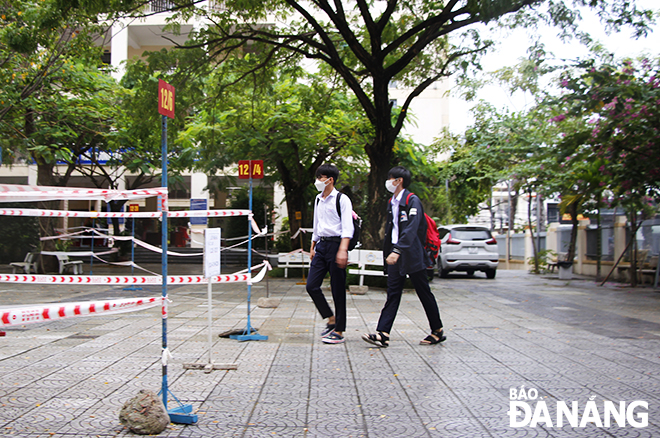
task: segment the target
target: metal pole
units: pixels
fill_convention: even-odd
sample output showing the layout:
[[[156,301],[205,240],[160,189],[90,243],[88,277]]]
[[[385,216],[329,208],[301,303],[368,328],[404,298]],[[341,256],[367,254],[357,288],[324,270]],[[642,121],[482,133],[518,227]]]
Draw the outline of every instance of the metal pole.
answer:
[[[656,262],[656,269],[654,283],[654,288],[658,288],[658,284],[660,277],[660,256],[659,254],[658,259]]]
[[[135,232],[135,218],[131,218],[132,239],[131,242],[131,263],[132,261],[131,268],[131,274],[133,277],[134,273],[134,252],[135,238],[134,240]]]
[[[537,257],[539,256],[538,255],[541,250],[540,245],[540,241],[541,237],[540,234],[542,230],[542,225],[541,220],[542,222],[541,205],[541,196],[537,191],[536,195],[537,213],[537,234],[536,238],[537,246],[536,244],[537,252]]]
[[[511,194],[510,181],[507,181],[508,205],[508,224],[506,238],[506,270],[510,269],[510,236],[512,224],[512,205]]]
[[[131,274],[133,277],[134,273],[134,250],[135,246],[134,241],[135,231],[134,227],[135,223],[135,218],[131,218],[131,238],[132,236],[131,245]],[[133,291],[142,290],[142,288],[134,285],[129,286],[123,289],[124,290],[128,290]]]
[[[268,208],[267,204],[264,204],[265,227],[266,231],[265,236],[265,254],[264,261],[268,261]],[[268,276],[266,273],[266,286],[267,298],[269,298],[269,287]]]
[[[167,288],[168,263],[167,252],[168,248],[167,233],[168,226],[167,221],[167,210],[166,205],[167,197],[167,193],[162,196],[161,208],[162,212],[162,237],[161,241],[162,253],[162,328],[162,389],[162,401],[167,410],[168,385],[167,372],[167,296],[168,295]],[[162,115],[162,131],[161,135],[162,145],[162,183],[162,187],[167,188],[168,184],[167,171],[167,117]]]
[[[251,278],[252,254],[252,226],[250,218],[248,220],[248,255],[247,259],[248,269],[248,277]],[[251,280],[247,284],[247,290],[248,294],[247,299],[247,331],[246,335],[251,335],[250,307],[251,299]],[[249,183],[249,209],[252,213],[253,203],[253,187],[252,178],[250,174]]]
[[[247,325],[244,334],[240,335],[230,335],[230,339],[235,339],[240,341],[255,340],[267,340],[268,336],[258,334],[255,330],[252,329],[251,322],[251,295],[252,251],[252,215],[248,219],[248,255],[247,259],[248,267],[248,276],[250,279],[247,284],[247,289],[248,293],[247,300]],[[252,213],[253,203],[253,186],[252,177],[250,174],[249,183],[249,209]]]
[[[209,344],[208,351],[208,364],[212,366],[213,363],[212,358],[212,343],[213,345],[212,338],[212,277],[208,277],[208,282],[207,292],[208,298],[208,346]]]
[[[96,219],[94,218],[93,217],[92,228],[91,244],[90,267],[90,276],[93,275],[93,263],[94,255],[93,257],[94,249],[94,237],[95,223]]]

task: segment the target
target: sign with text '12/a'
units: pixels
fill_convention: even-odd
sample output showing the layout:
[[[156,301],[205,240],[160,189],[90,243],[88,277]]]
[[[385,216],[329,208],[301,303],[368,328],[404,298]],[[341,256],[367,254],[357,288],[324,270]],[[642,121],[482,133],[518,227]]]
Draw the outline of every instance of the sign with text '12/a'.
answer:
[[[263,160],[240,160],[238,163],[239,179],[264,179],[264,173]]]
[[[164,81],[159,78],[158,93],[158,112],[162,115],[171,118],[175,117],[174,113],[175,103],[175,88],[171,85]]]

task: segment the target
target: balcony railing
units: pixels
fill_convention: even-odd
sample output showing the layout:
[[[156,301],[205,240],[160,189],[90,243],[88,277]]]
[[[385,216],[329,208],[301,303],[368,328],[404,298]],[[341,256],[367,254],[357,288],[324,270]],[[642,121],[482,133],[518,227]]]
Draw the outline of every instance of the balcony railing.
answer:
[[[172,10],[175,6],[174,2],[167,0],[152,0],[149,4],[150,13],[151,12],[162,12],[170,10]]]

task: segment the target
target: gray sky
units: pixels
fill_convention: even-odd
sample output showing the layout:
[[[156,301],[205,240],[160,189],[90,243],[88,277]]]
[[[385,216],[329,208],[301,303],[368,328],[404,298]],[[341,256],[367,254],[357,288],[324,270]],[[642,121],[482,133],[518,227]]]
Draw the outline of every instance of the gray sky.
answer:
[[[658,57],[660,53],[660,25],[655,26],[656,30],[647,37],[636,40],[632,37],[632,30],[626,29],[617,34],[607,36],[602,26],[594,15],[586,12],[582,14],[584,18],[583,29],[588,29],[590,34],[604,44],[606,48],[614,54],[616,58],[633,57],[643,54],[647,54],[652,57]],[[515,65],[519,59],[526,57],[526,51],[532,40],[523,29],[508,34],[500,33],[490,37],[496,41],[501,40],[500,47],[495,51],[485,56],[482,61],[484,71],[494,71],[502,67]],[[557,58],[572,59],[583,58],[588,55],[588,49],[575,41],[565,44],[561,42],[557,36],[557,30],[550,28],[545,28],[540,30],[547,51],[553,53]],[[499,108],[508,108],[513,111],[520,111],[532,103],[530,96],[518,95],[510,96],[506,89],[495,86],[490,86],[480,91],[479,98],[490,102]],[[465,102],[459,97],[452,96],[452,118],[450,124],[451,132],[460,133],[472,122],[469,110],[475,103]],[[658,11],[660,7],[658,0],[638,0],[638,6]]]

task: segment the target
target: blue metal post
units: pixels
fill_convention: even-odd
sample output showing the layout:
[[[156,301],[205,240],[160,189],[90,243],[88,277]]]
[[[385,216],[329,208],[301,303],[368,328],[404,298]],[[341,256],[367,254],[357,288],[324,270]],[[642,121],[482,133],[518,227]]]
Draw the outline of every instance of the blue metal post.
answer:
[[[93,275],[93,262],[94,256],[93,258],[94,248],[94,236],[95,224],[96,218],[93,218],[92,227],[91,243],[90,268],[90,276]]]
[[[131,218],[131,231],[132,229],[131,238],[132,236],[131,245],[131,276],[135,275],[134,274],[134,239],[135,231],[134,227],[135,223],[135,218]],[[129,286],[123,289],[124,290],[128,290],[133,291],[142,290],[142,288],[134,285]]]
[[[249,219],[248,222],[248,254],[247,258],[248,270],[248,275],[251,279],[252,253],[252,227]],[[247,283],[247,302],[248,306],[247,317],[247,332],[244,334],[250,335],[251,327],[250,315],[251,291],[251,281]],[[252,179],[250,176],[249,183],[249,210],[252,211],[253,207],[252,203],[253,199],[253,186]]]
[[[168,224],[167,223],[166,198],[164,197],[161,204],[162,216],[162,238],[161,242],[162,252],[162,295],[163,299],[162,308],[162,345],[163,355],[166,355],[167,345],[167,280],[168,270],[167,261],[168,263],[167,252],[168,248],[167,235]],[[162,187],[168,188],[167,171],[167,117],[163,115],[162,120]],[[167,409],[168,386],[166,357],[164,357],[164,361],[162,365],[162,397],[164,405]]]
[[[167,205],[168,195],[167,193],[162,196],[161,210],[162,212],[162,238],[161,242],[162,252],[162,360],[162,386],[161,391],[163,404],[167,410],[168,404],[168,391],[167,363],[169,354],[167,348],[167,324],[168,308],[167,295],[168,257],[167,253],[168,249],[168,236]],[[167,148],[167,118],[166,113],[173,117],[174,103],[174,89],[168,90],[166,88],[160,88],[162,82],[169,87],[169,85],[159,80],[159,94],[164,89],[170,98],[167,106],[162,106],[165,108],[169,107],[170,112],[161,112],[161,107],[159,103],[159,111],[162,116],[162,130],[161,134],[162,146],[162,187],[167,189],[168,185],[167,170],[168,159]],[[193,409],[191,404],[184,405],[172,394],[179,406],[168,410],[171,423],[186,424],[191,424],[197,421],[197,415],[192,413]]]
[[[132,261],[131,268],[131,274],[133,277],[134,273],[134,239],[135,231],[134,227],[135,223],[135,218],[131,218],[131,227],[132,231],[131,238],[132,236],[131,245],[131,263]]]
[[[250,318],[251,310],[250,306],[251,298],[251,282],[248,282],[247,287],[248,296],[247,299],[247,325],[245,331],[242,335],[232,335],[229,337],[240,341],[255,340],[267,340],[269,336],[262,335],[257,333],[256,330],[251,327],[251,316]],[[251,218],[248,221],[248,256],[247,260],[248,266],[248,274],[251,278],[252,252],[252,229]],[[249,181],[249,210],[252,211],[253,203],[253,188],[252,179],[250,176]]]

